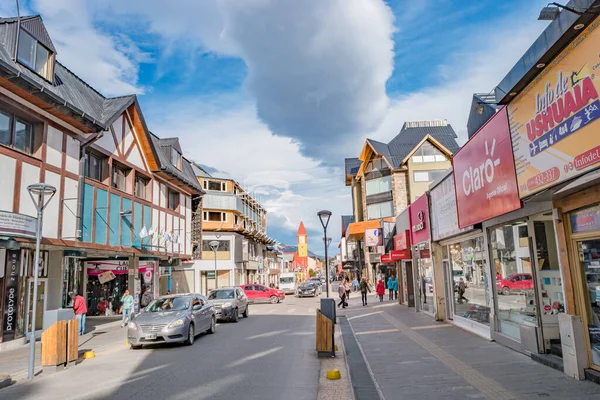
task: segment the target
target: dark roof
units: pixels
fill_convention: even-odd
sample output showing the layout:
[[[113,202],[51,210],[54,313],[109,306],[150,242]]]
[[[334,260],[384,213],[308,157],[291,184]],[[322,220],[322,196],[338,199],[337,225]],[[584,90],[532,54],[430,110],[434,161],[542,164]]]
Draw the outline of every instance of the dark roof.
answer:
[[[206,170],[194,162],[191,163],[191,164],[193,172],[194,172],[195,176],[200,177],[212,177]]]
[[[342,229],[341,236],[344,237],[345,237],[345,233],[347,228],[350,223],[354,222],[354,216],[350,215],[343,215],[342,217],[341,215]]]
[[[388,145],[390,156],[390,162],[393,168],[397,168],[401,166],[402,162],[428,134],[452,153],[456,152],[460,147],[456,141],[457,136],[451,125],[444,121],[417,121],[415,122],[406,122],[403,126],[400,132]]]
[[[548,65],[581,31],[570,28],[577,24],[589,25],[598,15],[597,9],[591,9],[600,6],[600,0],[570,0],[566,6],[579,11],[580,15],[567,10],[561,11],[558,18],[552,21],[497,86],[495,91],[497,102],[504,104],[509,103],[512,97],[510,93],[522,91],[543,69],[536,66],[540,64]]]
[[[373,140],[374,139],[367,139],[367,142],[369,142],[373,148],[377,153],[381,155],[391,163],[392,157],[390,150],[387,144]]]
[[[20,86],[40,97],[44,96],[44,100],[53,103],[65,113],[65,108],[79,120],[87,121],[88,125],[96,126],[96,130],[106,130],[122,111],[135,100],[135,95],[111,98],[107,98],[86,83],[62,64],[56,61],[54,71],[54,82],[50,82],[14,60],[14,54],[17,35],[17,18],[0,18],[0,69],[5,71],[12,76],[13,83],[19,82]],[[54,47],[39,15],[21,17],[22,26],[47,46],[55,51]]]
[[[478,93],[474,93],[467,123],[467,130],[469,138],[473,136],[496,112],[501,107],[494,102],[496,101],[494,92],[484,94]]]
[[[191,164],[191,162],[184,157],[182,157],[182,170],[180,170],[172,164],[170,156],[166,153],[166,149],[173,143],[171,138],[165,139],[161,139],[151,132],[150,134],[157,158],[157,162],[160,170],[174,177],[184,184],[189,186],[201,193],[205,193],[197,179]],[[163,141],[167,145],[163,146]]]
[[[345,158],[345,169],[346,175],[355,175],[357,174],[359,169],[362,162],[357,158]]]

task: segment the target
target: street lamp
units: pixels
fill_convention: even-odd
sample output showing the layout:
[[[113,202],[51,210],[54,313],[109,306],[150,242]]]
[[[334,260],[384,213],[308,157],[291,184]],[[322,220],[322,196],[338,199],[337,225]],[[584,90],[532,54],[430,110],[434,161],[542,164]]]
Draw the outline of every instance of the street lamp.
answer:
[[[217,272],[217,261],[216,252],[219,246],[219,241],[215,240],[213,240],[209,242],[209,245],[213,251],[214,256],[215,272],[215,288],[216,290],[218,285]]]
[[[35,337],[37,298],[39,267],[40,245],[42,233],[42,226],[43,212],[45,208],[56,193],[56,188],[50,185],[43,183],[29,185],[27,188],[30,196],[37,210],[36,237],[35,263],[34,266],[34,280],[33,289],[31,325],[30,342],[29,362],[28,369],[28,379],[34,379],[35,347],[36,338]],[[47,194],[49,196],[46,201]]]
[[[330,279],[329,275],[328,254],[328,246],[331,239],[327,243],[327,228],[330,218],[332,214],[331,211],[326,210],[322,210],[317,213],[324,230],[324,234],[323,239],[325,246],[325,257],[326,279],[326,296],[329,297],[329,279]]]

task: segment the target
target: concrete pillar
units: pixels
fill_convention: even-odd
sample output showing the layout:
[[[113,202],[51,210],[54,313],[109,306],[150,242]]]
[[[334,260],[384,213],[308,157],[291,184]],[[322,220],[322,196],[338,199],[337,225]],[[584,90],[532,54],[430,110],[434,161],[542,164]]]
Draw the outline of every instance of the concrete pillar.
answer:
[[[443,266],[442,257],[442,247],[437,243],[431,243],[431,251],[433,266],[434,295],[436,308],[435,309],[435,320],[442,321],[446,319],[446,310],[445,287]]]

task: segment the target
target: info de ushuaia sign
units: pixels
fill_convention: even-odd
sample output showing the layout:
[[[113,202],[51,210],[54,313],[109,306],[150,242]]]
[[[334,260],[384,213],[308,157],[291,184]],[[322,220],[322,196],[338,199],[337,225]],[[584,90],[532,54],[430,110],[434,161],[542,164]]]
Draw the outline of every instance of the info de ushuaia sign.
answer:
[[[502,108],[482,127],[472,137],[453,157],[452,162],[456,195],[459,227],[463,228],[498,216],[520,208],[521,204],[518,194],[512,150],[506,108]]]
[[[598,75],[600,63],[600,32],[597,28],[600,24],[598,19],[583,32],[548,66],[539,75],[535,80],[522,91],[508,107],[519,194],[522,198],[600,166],[600,125],[596,122],[600,117],[600,101],[598,97],[600,90],[600,84]]]

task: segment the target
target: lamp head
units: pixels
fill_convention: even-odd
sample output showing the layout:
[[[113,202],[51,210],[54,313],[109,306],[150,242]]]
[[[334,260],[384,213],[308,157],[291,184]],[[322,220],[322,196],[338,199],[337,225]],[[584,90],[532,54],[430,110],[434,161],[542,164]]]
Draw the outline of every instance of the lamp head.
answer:
[[[209,245],[213,251],[216,251],[219,246],[219,241],[214,240],[209,242]]]
[[[27,190],[33,195],[37,195],[35,196],[42,194],[46,195],[50,194],[53,195],[55,194],[57,189],[53,186],[45,183],[38,183],[36,184],[32,184],[27,187]]]
[[[324,229],[326,229],[328,225],[332,212],[327,210],[322,210],[317,213],[317,214]]]
[[[549,5],[542,8],[538,17],[538,20],[545,20],[552,21],[556,19],[560,16],[560,10],[558,7]]]

